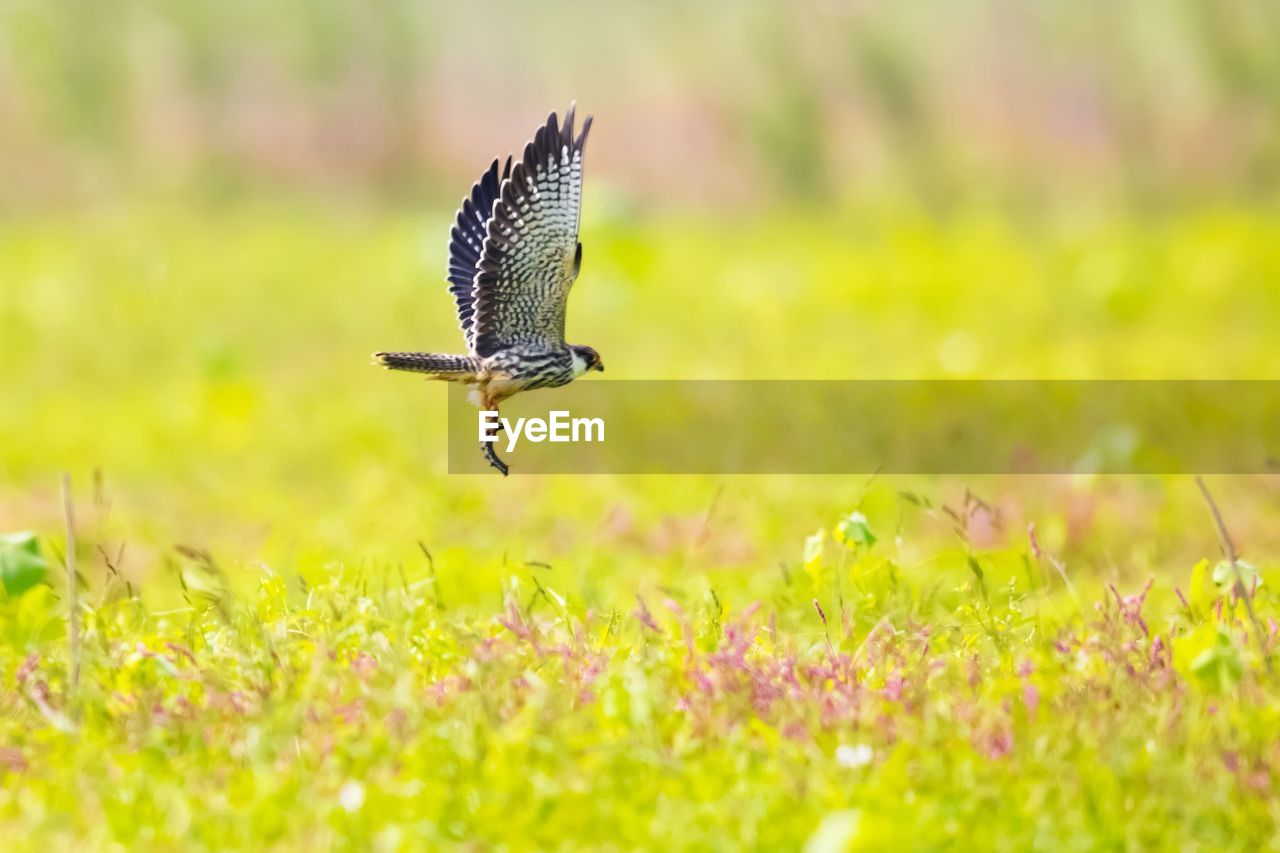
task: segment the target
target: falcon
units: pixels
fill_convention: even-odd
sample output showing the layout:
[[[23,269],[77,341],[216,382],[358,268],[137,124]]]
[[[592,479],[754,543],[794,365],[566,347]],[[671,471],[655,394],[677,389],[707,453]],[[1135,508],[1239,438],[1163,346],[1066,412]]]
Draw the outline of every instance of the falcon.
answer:
[[[563,386],[589,371],[604,369],[599,353],[593,347],[565,343],[566,300],[582,264],[582,246],[578,239],[584,145],[593,119],[587,117],[575,137],[575,107],[571,105],[561,124],[553,112],[514,164],[510,155],[502,165],[496,158],[463,201],[450,234],[448,280],[467,348],[467,355],[414,352],[381,352],[373,355],[376,362],[390,369],[424,374],[431,379],[462,383],[471,388],[470,399],[480,410],[497,412],[502,401],[526,390]],[[509,468],[497,455],[491,442],[480,443],[487,462],[505,476]]]

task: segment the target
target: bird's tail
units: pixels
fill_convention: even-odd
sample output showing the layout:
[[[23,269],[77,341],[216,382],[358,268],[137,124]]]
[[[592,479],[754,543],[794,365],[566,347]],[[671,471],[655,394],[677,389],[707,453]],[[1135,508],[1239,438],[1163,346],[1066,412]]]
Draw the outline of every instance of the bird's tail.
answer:
[[[380,352],[373,355],[375,362],[389,369],[421,373],[445,380],[464,382],[472,380],[479,369],[479,360],[473,356],[427,353],[401,352]]]

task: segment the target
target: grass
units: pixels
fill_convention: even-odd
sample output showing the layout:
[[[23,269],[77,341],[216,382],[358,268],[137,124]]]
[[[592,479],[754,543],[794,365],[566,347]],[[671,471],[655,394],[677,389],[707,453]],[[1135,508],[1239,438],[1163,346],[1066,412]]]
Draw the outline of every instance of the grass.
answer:
[[[1164,847],[1182,839],[1210,849],[1258,849],[1275,834],[1276,692],[1239,603],[1197,568],[1184,607],[1165,581],[1154,590],[1099,591],[1079,608],[1026,548],[995,551],[928,573],[899,563],[894,548],[829,542],[797,572],[771,574],[756,602],[683,586],[601,612],[557,592],[554,570],[513,571],[500,609],[450,608],[447,580],[372,577],[346,568],[314,587],[263,571],[253,595],[228,594],[216,565],[199,558],[183,567],[188,603],[167,611],[152,610],[115,583],[84,610],[83,686],[72,693],[56,596],[44,586],[5,606],[3,728],[5,783],[0,810],[12,833],[33,843],[225,848],[258,846],[408,848],[465,841],[482,847],[641,846],[707,849],[812,844],[814,849],[971,846],[1025,848]],[[1261,590],[1255,600],[1275,645],[1277,608]]]
[[[368,367],[367,352],[394,346],[448,347],[457,337],[439,276],[441,223],[387,212],[282,207],[203,210],[137,207],[5,222],[0,295],[0,531],[37,530],[48,579],[0,602],[0,827],[25,846],[402,849],[463,843],[479,847],[937,847],[1258,849],[1274,839],[1277,694],[1253,626],[1218,562],[1217,530],[1194,483],[1182,478],[446,477],[442,392]],[[977,209],[939,224],[908,212],[653,221],[588,208],[585,267],[570,319],[571,340],[597,345],[615,377],[784,377],[799,364],[813,377],[1268,377],[1277,373],[1280,257],[1268,209],[1210,208],[1143,221],[1121,217],[1016,223]],[[1272,477],[1209,480],[1258,587],[1252,599],[1269,648],[1276,640],[1280,494]],[[70,659],[61,571],[60,470],[72,472],[77,519],[81,653]]]

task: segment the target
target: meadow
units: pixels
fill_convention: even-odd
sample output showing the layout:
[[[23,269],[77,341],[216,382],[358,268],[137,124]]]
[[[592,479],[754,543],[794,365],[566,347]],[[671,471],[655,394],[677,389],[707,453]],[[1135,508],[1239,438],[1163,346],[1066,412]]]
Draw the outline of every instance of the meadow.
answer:
[[[1280,483],[1274,477],[1206,478],[1244,562],[1223,561],[1218,527],[1194,481],[1177,477],[520,477],[446,475],[443,389],[370,367],[367,353],[387,347],[449,348],[458,338],[442,281],[444,214],[345,204],[169,205],[161,200],[12,217],[0,225],[0,532],[35,532],[0,543],[0,826],[16,848],[279,849],[785,848],[1260,849],[1276,839],[1279,693],[1271,666],[1280,615]],[[964,377],[1263,378],[1280,369],[1280,248],[1274,211],[1261,204],[1202,205],[1150,215],[1087,211],[1027,219],[973,205],[943,219],[901,206],[656,216],[610,204],[604,189],[584,220],[585,266],[570,312],[570,339],[598,346],[613,378]],[[76,518],[79,648],[68,643],[60,471],[71,474]]]

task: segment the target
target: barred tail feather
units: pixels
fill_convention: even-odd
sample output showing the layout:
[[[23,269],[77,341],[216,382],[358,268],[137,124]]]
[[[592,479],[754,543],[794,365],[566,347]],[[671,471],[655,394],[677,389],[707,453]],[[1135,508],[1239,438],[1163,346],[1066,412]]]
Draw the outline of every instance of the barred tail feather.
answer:
[[[477,372],[479,366],[475,357],[445,354],[402,352],[380,352],[373,355],[376,362],[389,369],[407,371],[427,374],[443,379],[454,381],[470,381]]]

